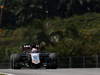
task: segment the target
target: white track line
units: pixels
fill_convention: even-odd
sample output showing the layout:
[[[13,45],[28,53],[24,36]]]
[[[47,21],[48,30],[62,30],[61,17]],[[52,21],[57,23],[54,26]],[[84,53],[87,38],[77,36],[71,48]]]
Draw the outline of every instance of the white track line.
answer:
[[[0,74],[4,74],[11,75],[15,75],[13,74],[12,74],[0,72]]]

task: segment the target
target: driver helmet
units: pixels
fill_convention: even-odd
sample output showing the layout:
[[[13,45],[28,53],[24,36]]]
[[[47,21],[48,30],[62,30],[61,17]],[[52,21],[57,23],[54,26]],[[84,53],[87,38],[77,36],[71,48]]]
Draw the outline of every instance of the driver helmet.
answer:
[[[33,53],[37,52],[37,48],[32,48],[31,53]]]

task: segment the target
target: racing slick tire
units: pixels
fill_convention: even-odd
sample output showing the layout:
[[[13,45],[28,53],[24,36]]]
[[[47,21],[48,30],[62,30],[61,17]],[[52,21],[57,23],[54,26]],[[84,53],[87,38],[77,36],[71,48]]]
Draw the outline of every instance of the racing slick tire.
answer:
[[[21,62],[21,55],[17,53],[13,54],[12,54],[10,58],[10,64],[12,69],[21,69],[20,60]]]
[[[46,69],[52,68],[53,69],[57,69],[58,67],[58,55],[55,53],[50,53],[49,56],[50,61],[51,65],[46,67]]]
[[[10,57],[10,68],[13,69],[13,63],[12,65],[13,59],[13,53]]]

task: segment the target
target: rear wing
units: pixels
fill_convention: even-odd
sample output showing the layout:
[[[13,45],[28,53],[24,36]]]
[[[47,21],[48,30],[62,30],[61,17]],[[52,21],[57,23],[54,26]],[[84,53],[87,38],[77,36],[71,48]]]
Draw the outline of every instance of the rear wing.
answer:
[[[31,45],[22,45],[22,49],[31,49]]]
[[[30,49],[35,48],[40,49],[40,45],[36,44],[37,45],[23,45],[21,46],[21,50],[28,49]]]

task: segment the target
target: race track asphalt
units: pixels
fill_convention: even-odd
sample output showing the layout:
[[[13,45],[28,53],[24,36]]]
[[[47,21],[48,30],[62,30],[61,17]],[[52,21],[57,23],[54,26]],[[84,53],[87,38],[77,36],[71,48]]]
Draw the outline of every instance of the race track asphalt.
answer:
[[[66,68],[68,69],[22,69],[18,70],[10,69],[0,69],[0,73],[6,73],[10,75],[100,75],[100,68],[73,68],[75,69],[71,68]]]

